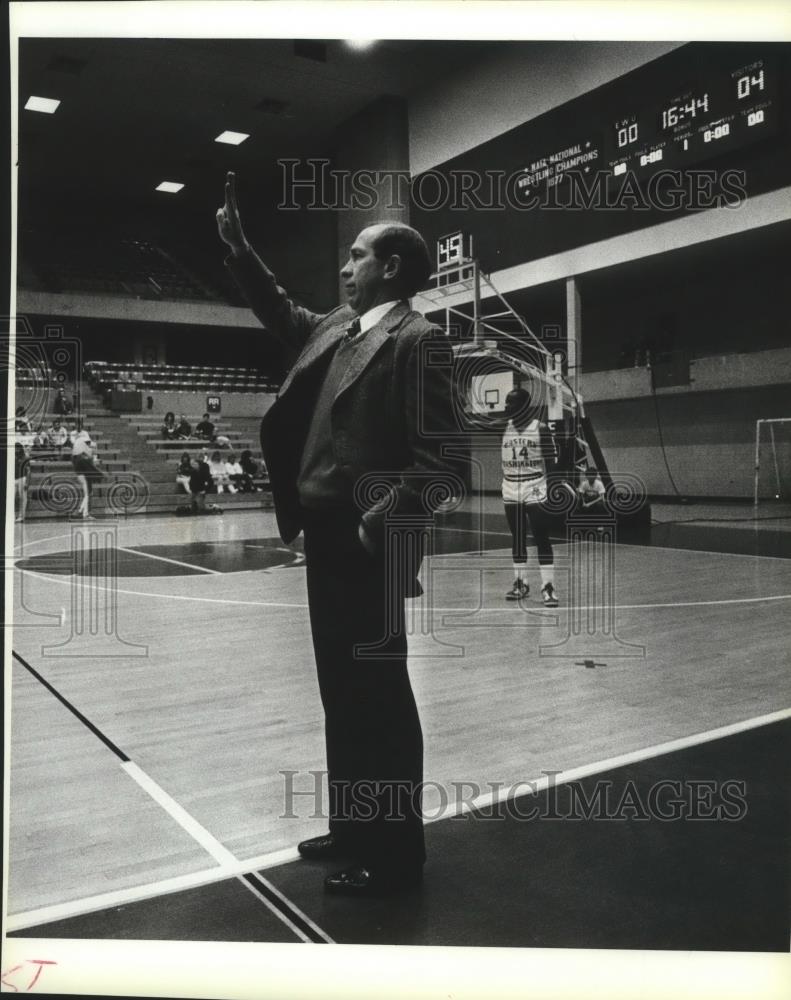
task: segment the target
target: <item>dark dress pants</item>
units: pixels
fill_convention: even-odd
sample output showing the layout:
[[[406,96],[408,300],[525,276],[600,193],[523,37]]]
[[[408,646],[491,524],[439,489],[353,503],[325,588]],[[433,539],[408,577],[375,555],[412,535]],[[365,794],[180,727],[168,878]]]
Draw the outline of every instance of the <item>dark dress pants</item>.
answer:
[[[331,834],[348,844],[350,855],[367,866],[410,869],[424,864],[425,854],[420,797],[423,774],[423,744],[421,726],[407,670],[407,642],[404,624],[404,598],[397,567],[381,555],[371,556],[358,538],[359,513],[352,509],[340,511],[304,511],[304,531],[309,609],[320,693],[324,709]]]

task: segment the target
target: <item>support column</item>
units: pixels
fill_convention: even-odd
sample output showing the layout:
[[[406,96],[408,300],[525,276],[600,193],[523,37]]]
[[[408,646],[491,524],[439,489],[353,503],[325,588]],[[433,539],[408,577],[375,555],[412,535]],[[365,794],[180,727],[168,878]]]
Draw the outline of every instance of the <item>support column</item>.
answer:
[[[347,183],[343,197],[348,206],[338,211],[337,248],[338,272],[347,261],[350,247],[358,233],[367,226],[380,221],[394,221],[409,222],[409,155],[407,105],[401,97],[382,96],[338,127],[332,165],[335,170],[353,172],[366,170],[364,194],[354,199],[355,186]],[[339,301],[346,302],[346,294],[338,277]]]
[[[581,299],[575,276],[566,279],[566,316],[568,372],[568,380],[576,394],[578,392],[579,384],[579,378],[582,368],[582,336]]]

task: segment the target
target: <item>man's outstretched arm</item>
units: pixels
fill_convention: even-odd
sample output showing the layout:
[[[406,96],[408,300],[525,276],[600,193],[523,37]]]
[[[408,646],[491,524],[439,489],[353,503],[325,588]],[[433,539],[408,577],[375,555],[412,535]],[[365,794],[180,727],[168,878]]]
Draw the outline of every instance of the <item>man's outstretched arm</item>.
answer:
[[[276,338],[288,357],[288,366],[294,361],[322,316],[293,303],[283,288],[278,285],[274,275],[259,258],[247,240],[242,227],[235,189],[235,174],[229,171],[225,185],[225,200],[223,206],[217,210],[216,217],[220,239],[231,249],[226,263],[255,314],[267,331]]]

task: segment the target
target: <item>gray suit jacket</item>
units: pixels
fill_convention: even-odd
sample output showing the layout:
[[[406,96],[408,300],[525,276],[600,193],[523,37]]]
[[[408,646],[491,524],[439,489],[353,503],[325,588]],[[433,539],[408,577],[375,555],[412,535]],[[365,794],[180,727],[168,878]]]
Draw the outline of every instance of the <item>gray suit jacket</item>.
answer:
[[[456,466],[444,454],[443,445],[459,437],[452,401],[452,350],[445,334],[402,301],[367,333],[342,380],[331,411],[333,448],[338,462],[356,485],[355,496],[362,520],[375,543],[382,544],[386,517],[399,519],[430,518],[445,492],[458,482]],[[346,305],[321,316],[293,303],[255,252],[238,258],[231,256],[225,261],[270,339],[277,345],[285,374],[278,396],[261,423],[261,443],[270,478],[279,530],[284,541],[289,542],[301,531],[301,513],[296,483],[301,458],[317,392],[336,346],[355,315]]]

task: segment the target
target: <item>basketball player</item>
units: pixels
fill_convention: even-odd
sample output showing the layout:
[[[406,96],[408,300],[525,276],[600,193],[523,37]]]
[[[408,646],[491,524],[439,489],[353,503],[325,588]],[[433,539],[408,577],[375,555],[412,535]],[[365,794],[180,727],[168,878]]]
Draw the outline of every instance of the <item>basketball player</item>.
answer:
[[[526,580],[527,562],[527,532],[528,524],[537,548],[542,587],[541,593],[545,607],[553,608],[559,606],[554,585],[554,567],[553,550],[549,534],[549,519],[545,507],[547,496],[547,477],[557,460],[557,452],[553,438],[546,424],[540,421],[531,410],[531,397],[524,388],[515,388],[507,394],[505,402],[506,427],[502,441],[502,495],[506,517],[513,539],[512,552],[515,577],[513,587],[506,594],[506,600],[516,601],[526,598],[529,593],[529,585]]]

